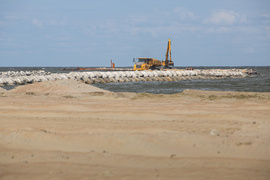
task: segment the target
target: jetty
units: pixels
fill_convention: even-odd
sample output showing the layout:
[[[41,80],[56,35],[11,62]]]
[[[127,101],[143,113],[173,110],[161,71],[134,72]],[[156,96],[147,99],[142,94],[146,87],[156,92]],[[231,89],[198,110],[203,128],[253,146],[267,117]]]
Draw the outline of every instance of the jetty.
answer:
[[[143,81],[176,81],[198,79],[212,79],[235,78],[244,78],[244,77],[256,74],[257,72],[251,69],[198,69],[194,70],[174,69],[168,70],[141,71],[92,71],[61,73],[53,73],[42,71],[16,71],[0,72],[0,86],[15,85],[20,85],[44,81],[51,81],[67,79],[80,80],[88,84],[101,83],[117,83]]]

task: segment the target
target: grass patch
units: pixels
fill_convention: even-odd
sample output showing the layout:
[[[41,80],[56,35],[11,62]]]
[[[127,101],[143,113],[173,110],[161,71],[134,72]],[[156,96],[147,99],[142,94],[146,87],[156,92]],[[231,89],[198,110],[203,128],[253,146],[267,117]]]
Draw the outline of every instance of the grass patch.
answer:
[[[207,97],[211,100],[214,100],[218,98],[219,97],[215,95],[211,95]]]
[[[228,94],[230,95],[225,96],[225,98],[229,98],[242,99],[258,98],[259,98],[261,97],[256,94],[250,95],[241,94],[239,95],[234,95]]]
[[[25,94],[28,95],[35,96],[37,95],[33,92],[26,92]]]
[[[251,145],[253,143],[251,142],[237,142],[236,144],[237,146],[246,145]]]
[[[69,99],[76,98],[76,97],[69,95],[65,95],[67,96],[62,96]]]
[[[103,92],[88,92],[90,93],[86,93],[92,96],[104,96],[106,94]]]
[[[133,100],[147,98],[161,98],[165,96],[166,95],[161,94],[157,94],[145,93],[140,93],[136,94],[134,97],[130,98]]]

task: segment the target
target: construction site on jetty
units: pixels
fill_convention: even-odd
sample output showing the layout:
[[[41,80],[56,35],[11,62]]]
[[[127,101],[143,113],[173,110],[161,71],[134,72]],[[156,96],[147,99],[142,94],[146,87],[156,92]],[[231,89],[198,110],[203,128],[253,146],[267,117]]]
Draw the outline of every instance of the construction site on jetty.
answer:
[[[171,40],[169,39],[168,43],[165,57],[165,61],[161,61],[153,58],[142,57],[133,59],[134,65],[134,69],[120,68],[115,68],[115,64],[111,61],[111,68],[85,68],[67,69],[63,69],[64,72],[68,70],[72,72],[66,73],[67,72],[59,73],[53,73],[42,71],[16,71],[0,72],[0,86],[13,85],[20,85],[43,81],[66,80],[64,79],[81,80],[87,84],[102,83],[128,82],[145,81],[177,81],[195,79],[211,79],[234,78],[243,78],[247,76],[255,74],[260,74],[255,71],[251,69],[193,69],[192,67],[188,67],[184,69],[179,69],[173,68],[174,64],[171,57]]]

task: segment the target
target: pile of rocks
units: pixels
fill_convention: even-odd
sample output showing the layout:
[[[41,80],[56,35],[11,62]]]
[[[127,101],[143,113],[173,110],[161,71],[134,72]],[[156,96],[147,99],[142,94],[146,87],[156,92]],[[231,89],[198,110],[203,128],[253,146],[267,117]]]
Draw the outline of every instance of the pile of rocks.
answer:
[[[14,71],[0,72],[0,78],[18,77],[21,76],[41,76],[48,75],[52,74],[49,72],[45,72],[44,70],[41,70],[37,71]]]
[[[233,78],[241,78],[249,75],[250,70],[230,69],[192,70],[188,70],[172,69],[174,70],[154,71],[122,71],[106,72],[102,71],[80,72],[60,73],[51,73],[43,71],[39,71],[23,72],[24,71],[16,72],[5,72],[0,73],[0,86],[11,85],[17,85],[37,82],[55,80],[69,79],[80,80],[84,81],[86,83],[99,83],[122,82],[147,81],[176,81],[192,79],[210,79]]]

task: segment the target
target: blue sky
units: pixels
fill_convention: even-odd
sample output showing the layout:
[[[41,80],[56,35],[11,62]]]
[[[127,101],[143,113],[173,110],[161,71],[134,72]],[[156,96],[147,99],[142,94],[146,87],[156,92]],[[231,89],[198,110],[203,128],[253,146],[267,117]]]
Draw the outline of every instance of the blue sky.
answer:
[[[110,66],[111,58],[117,66],[133,66],[133,58],[140,57],[152,57],[157,59],[164,60],[166,51],[167,41],[171,37],[172,47],[172,58],[176,66],[270,66],[270,0],[228,0],[224,1],[210,0],[199,1],[183,0],[102,0],[97,1],[87,0],[23,0],[0,0],[0,66],[102,66]]]

